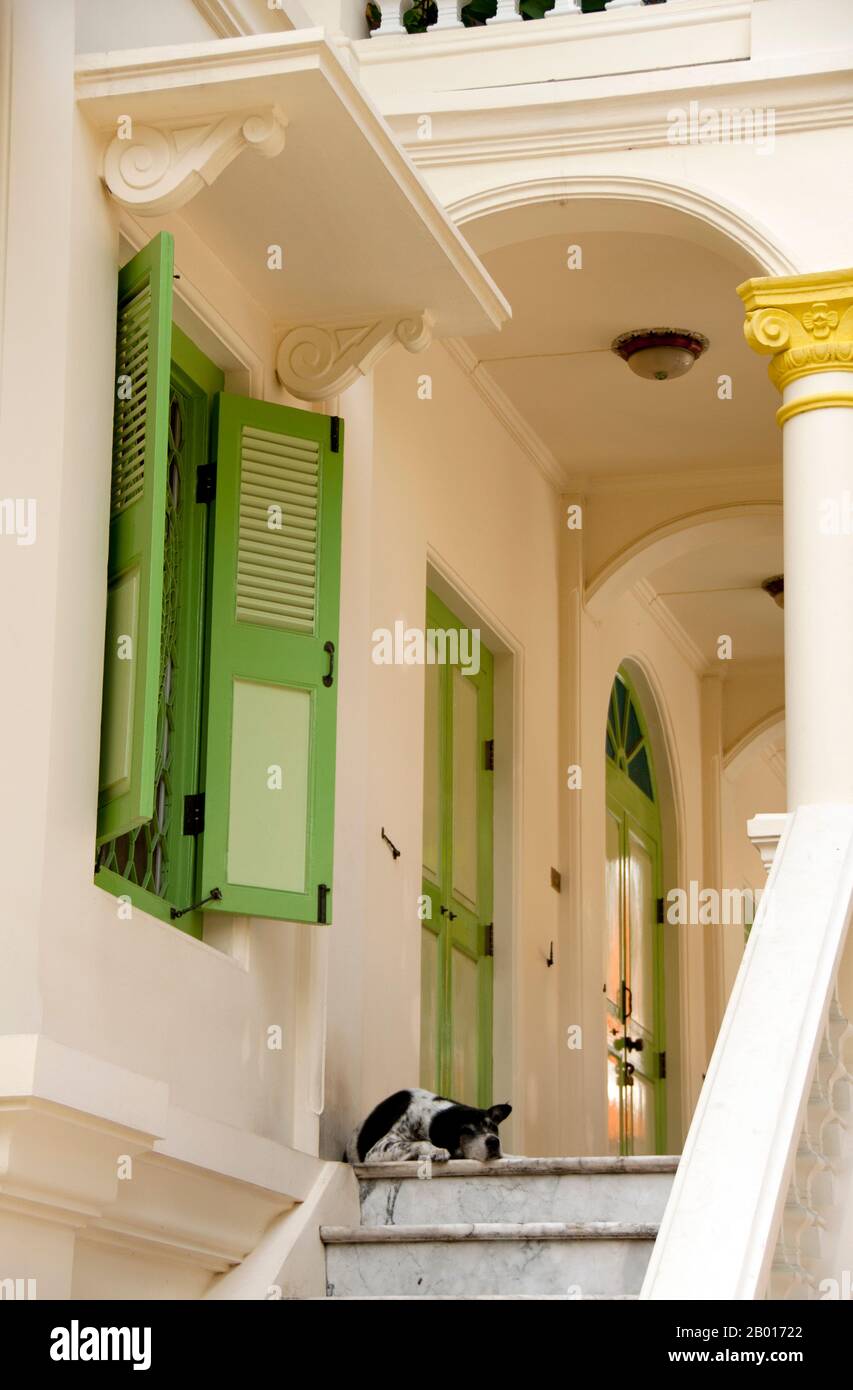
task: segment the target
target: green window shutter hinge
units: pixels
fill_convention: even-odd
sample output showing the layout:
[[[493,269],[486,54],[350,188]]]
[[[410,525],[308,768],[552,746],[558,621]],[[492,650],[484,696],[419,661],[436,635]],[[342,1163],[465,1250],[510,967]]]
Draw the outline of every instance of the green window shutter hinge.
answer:
[[[494,771],[494,738],[485,741],[485,770],[490,771]]]
[[[488,957],[494,957],[494,923],[489,923],[484,926],[485,937],[484,954]]]
[[[202,833],[205,827],[205,797],[204,793],[185,795],[184,800],[183,823],[183,835],[196,836]]]
[[[665,1050],[658,1053],[658,1075],[660,1080],[666,1079],[667,1073],[667,1067],[666,1052]]]
[[[318,885],[317,896],[317,920],[318,924],[327,924],[327,903],[329,890],[327,885],[322,883]]]
[[[330,449],[332,453],[338,453],[340,448],[340,417],[336,416],[330,417]]]
[[[198,466],[196,480],[196,503],[207,504],[216,499],[216,463]]]
[[[664,897],[658,897],[656,901],[656,921],[659,925],[664,923]]]

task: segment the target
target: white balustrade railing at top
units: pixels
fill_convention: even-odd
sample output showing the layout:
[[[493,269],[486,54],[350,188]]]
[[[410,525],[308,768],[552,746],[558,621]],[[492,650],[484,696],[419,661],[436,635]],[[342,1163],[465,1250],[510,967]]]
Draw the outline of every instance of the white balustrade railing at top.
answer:
[[[383,38],[408,33],[403,21],[403,15],[413,7],[414,0],[375,0],[375,8],[381,12],[381,25],[371,31],[371,38]],[[465,27],[460,12],[469,0],[436,0],[437,17],[433,23],[427,26],[427,32]],[[496,14],[484,22],[490,25],[509,22],[524,22],[524,17],[519,10],[519,0],[496,0]],[[554,6],[543,14],[544,19],[582,15],[581,0],[555,0]],[[650,7],[672,1],[668,0],[607,0],[605,7],[607,12],[624,9]]]
[[[853,1258],[853,1048],[853,936],[847,937],[853,909],[853,805],[803,805],[788,819],[724,1017],[641,1293],[643,1299],[717,1300],[850,1298]]]

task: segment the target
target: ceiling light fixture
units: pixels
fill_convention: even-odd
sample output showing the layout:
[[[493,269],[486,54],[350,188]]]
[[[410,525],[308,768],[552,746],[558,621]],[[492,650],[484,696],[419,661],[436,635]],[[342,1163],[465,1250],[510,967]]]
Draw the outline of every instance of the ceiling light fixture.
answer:
[[[761,587],[774,601],[778,607],[784,608],[784,576],[778,575],[767,579],[762,582]]]
[[[708,348],[709,340],[701,334],[681,329],[653,328],[629,331],[619,335],[611,345],[611,350],[625,360],[634,373],[646,379],[663,380],[682,376],[689,371],[693,364]]]

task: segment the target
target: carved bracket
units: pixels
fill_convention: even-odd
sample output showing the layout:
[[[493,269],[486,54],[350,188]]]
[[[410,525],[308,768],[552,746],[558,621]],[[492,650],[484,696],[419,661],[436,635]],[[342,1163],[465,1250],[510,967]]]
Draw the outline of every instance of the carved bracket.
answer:
[[[309,401],[323,400],[337,394],[367,372],[395,342],[400,342],[410,353],[426,350],[432,340],[433,317],[427,310],[420,314],[330,325],[306,325],[290,329],[280,341],[276,356],[276,375],[281,385],[297,398]]]
[[[107,187],[118,203],[135,212],[148,215],[166,214],[183,206],[201,189],[211,184],[233,159],[245,149],[254,149],[266,157],[274,157],[284,149],[287,120],[277,107],[264,110],[236,113],[196,126],[179,128],[136,124],[130,117],[119,119],[118,128],[105,153],[103,177]]]

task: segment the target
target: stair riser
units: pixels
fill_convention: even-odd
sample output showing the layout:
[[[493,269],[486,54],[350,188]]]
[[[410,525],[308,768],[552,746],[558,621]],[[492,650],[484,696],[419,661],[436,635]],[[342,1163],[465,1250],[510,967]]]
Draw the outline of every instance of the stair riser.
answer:
[[[673,1183],[672,1173],[642,1175],[571,1175],[512,1178],[449,1178],[390,1180],[375,1180],[359,1183],[363,1226],[497,1222],[558,1221],[562,1222],[609,1221],[659,1224]]]
[[[652,1249],[652,1240],[435,1241],[340,1245],[328,1245],[326,1249],[328,1291],[331,1296],[478,1294],[630,1294],[639,1292]]]

